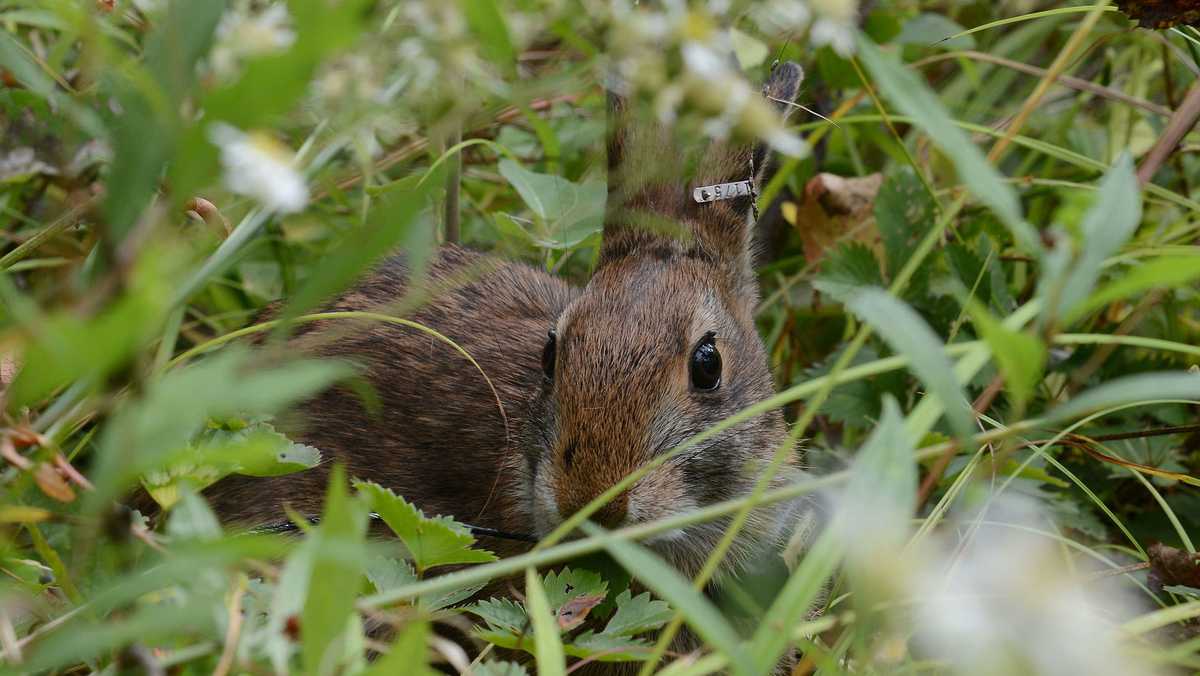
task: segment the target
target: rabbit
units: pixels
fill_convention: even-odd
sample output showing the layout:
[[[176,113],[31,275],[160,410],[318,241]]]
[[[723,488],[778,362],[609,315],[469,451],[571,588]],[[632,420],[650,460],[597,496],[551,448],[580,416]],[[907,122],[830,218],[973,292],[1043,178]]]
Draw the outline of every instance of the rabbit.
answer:
[[[751,194],[705,203],[692,198],[697,187],[762,178],[766,148],[714,140],[698,158],[691,182],[681,174],[685,154],[662,128],[628,123],[633,116],[621,98],[610,94],[609,194],[597,267],[585,288],[575,288],[545,272],[450,245],[441,246],[424,267],[429,301],[405,317],[442,333],[475,359],[487,379],[453,345],[407,326],[367,322],[347,330],[344,321],[302,325],[290,344],[297,349],[356,362],[379,398],[375,411],[347,387],[333,387],[298,408],[295,439],[320,449],[326,461],[314,469],[277,478],[228,477],[205,491],[217,514],[227,522],[270,525],[287,521],[284,504],[302,515],[318,516],[332,463],[340,462],[349,475],[380,482],[430,514],[448,515],[476,527],[483,546],[504,556],[522,551],[529,543],[487,533],[541,537],[636,468],[716,423],[775,394],[774,383],[753,317],[759,294],[751,257]],[[663,464],[591,517],[608,529],[654,520],[748,494],[760,472],[787,436],[783,415],[776,409],[736,426]],[[722,574],[737,572],[765,551],[781,549],[806,504],[793,502],[757,508],[729,554]],[[392,256],[325,309],[386,311],[410,291],[411,261]],[[695,576],[725,529],[726,519],[660,534],[644,542],[687,576]],[[786,109],[803,79],[799,65],[776,64],[763,93]],[[799,457],[790,457],[772,484],[776,488],[801,476]]]

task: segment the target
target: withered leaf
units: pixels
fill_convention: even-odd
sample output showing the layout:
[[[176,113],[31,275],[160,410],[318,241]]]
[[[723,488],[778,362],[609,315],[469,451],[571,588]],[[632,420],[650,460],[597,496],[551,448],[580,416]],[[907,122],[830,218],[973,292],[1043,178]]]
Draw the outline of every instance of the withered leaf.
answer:
[[[801,237],[807,262],[813,264],[823,261],[828,251],[845,242],[860,241],[872,246],[879,246],[879,233],[875,227],[868,227],[873,215],[874,202],[883,181],[882,175],[877,173],[864,177],[843,177],[823,172],[814,177],[806,184],[803,202],[799,204],[787,203],[782,207],[785,221],[796,227]]]
[[[1117,0],[1116,4],[1120,11],[1132,19],[1137,20],[1139,27],[1157,29],[1164,29],[1183,24],[1195,25],[1200,22],[1200,0]]]
[[[39,463],[34,472],[34,480],[43,493],[52,498],[61,502],[68,503],[74,501],[76,496],[75,492],[56,469],[49,463]]]
[[[574,597],[562,605],[556,612],[556,618],[561,630],[566,631],[577,627],[583,623],[591,609],[603,602],[605,598],[605,594],[595,594]]]
[[[1160,589],[1164,586],[1186,586],[1200,589],[1200,553],[1194,554],[1172,547],[1157,543],[1150,546],[1147,550],[1151,570],[1149,582],[1152,589]]]

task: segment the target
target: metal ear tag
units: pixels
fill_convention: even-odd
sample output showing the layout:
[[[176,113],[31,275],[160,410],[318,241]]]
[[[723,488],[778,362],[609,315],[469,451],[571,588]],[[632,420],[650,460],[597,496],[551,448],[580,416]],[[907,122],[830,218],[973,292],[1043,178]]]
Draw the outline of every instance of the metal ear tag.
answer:
[[[737,198],[747,196],[752,196],[753,192],[752,183],[748,180],[698,187],[693,190],[693,199],[698,203],[704,203]]]

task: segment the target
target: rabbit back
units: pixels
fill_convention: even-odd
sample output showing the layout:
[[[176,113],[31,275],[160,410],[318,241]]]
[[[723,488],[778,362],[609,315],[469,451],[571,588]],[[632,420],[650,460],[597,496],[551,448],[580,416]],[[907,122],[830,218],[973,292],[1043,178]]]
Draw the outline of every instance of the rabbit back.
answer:
[[[404,256],[390,257],[360,283],[325,307],[325,311],[364,311],[399,315],[442,335],[475,360],[479,369],[453,345],[422,329],[374,320],[328,320],[300,326],[288,346],[318,357],[344,359],[356,366],[373,394],[365,397],[350,382],[334,386],[301,405],[280,422],[294,440],[319,449],[323,462],[311,470],[281,477],[255,478],[233,475],[205,492],[219,515],[226,521],[257,525],[286,521],[284,504],[304,515],[319,515],[331,465],[343,463],[349,475],[375,481],[412,501],[428,514],[448,515],[477,526],[528,533],[521,493],[523,467],[517,437],[526,427],[530,399],[539,390],[542,374],[540,355],[548,332],[575,292],[560,279],[527,266],[502,261],[455,246],[443,246],[432,257],[422,287],[429,298],[409,313],[401,307],[420,302],[410,294],[410,267]]]

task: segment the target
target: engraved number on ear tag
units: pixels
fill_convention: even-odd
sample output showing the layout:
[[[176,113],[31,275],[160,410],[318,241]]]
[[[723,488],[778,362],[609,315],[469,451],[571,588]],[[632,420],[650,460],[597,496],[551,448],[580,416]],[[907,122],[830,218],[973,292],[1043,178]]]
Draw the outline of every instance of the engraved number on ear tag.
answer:
[[[735,198],[752,195],[752,187],[749,180],[698,187],[693,190],[693,199],[698,203],[704,203]]]

